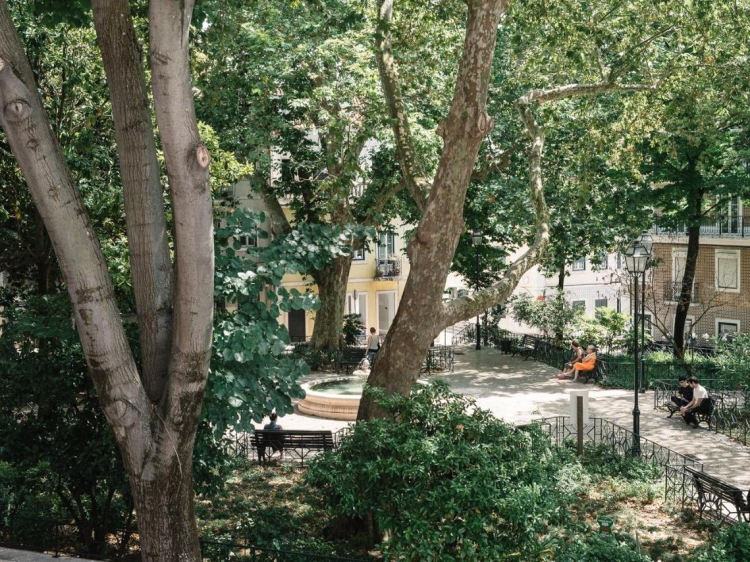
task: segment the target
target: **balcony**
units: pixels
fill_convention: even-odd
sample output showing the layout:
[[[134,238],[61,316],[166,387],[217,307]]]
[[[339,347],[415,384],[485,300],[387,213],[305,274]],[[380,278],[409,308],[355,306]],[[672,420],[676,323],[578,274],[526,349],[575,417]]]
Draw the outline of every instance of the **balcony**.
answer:
[[[681,282],[666,281],[663,286],[663,301],[675,302],[679,301],[682,286]],[[691,303],[699,303],[701,294],[701,284],[694,281],[691,297]]]
[[[704,224],[700,228],[700,236],[718,238],[750,238],[750,216],[738,215],[728,217],[724,217],[716,222]],[[665,228],[654,225],[651,229],[651,234],[657,235],[676,236],[688,236],[688,225],[685,224],[674,228]]]
[[[401,272],[401,258],[391,257],[386,259],[378,259],[376,263],[375,276],[376,279],[385,278],[392,278],[400,276]]]

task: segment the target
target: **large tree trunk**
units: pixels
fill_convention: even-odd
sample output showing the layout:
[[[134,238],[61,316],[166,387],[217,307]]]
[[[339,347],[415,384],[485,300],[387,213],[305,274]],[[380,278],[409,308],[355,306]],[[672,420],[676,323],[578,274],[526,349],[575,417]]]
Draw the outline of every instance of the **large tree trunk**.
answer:
[[[385,388],[387,393],[407,394],[414,383],[427,349],[442,328],[440,310],[445,282],[459,237],[464,228],[462,212],[466,192],[481,142],[493,125],[486,111],[486,99],[499,19],[506,8],[506,1],[468,1],[468,10],[464,48],[451,109],[440,128],[444,143],[443,151],[422,218],[407,248],[412,271],[408,278],[398,311],[375,362],[367,384]],[[380,46],[390,58],[390,40],[389,33],[391,1],[385,0],[381,6],[380,32],[388,43]],[[367,395],[361,400],[358,419],[370,419],[378,412],[372,399]],[[381,76],[388,72],[388,68],[381,68]]]
[[[177,562],[185,560],[200,561],[200,545],[194,510],[194,498],[192,476],[192,455],[187,455],[178,462],[172,463],[168,468],[145,478],[131,477],[130,481],[138,519],[138,527],[140,531],[140,545],[143,562],[154,562],[168,560]]]
[[[345,308],[347,284],[352,261],[352,254],[335,258],[332,264],[323,270],[315,271],[312,274],[318,288],[321,306],[316,315],[311,344],[312,348],[331,350],[339,349],[343,341],[343,320]]]
[[[193,1],[152,0],[149,13],[153,95],[169,179],[174,220],[175,300],[166,376],[157,374],[161,390],[141,380],[120,319],[107,267],[89,218],[40,99],[29,64],[12,23],[6,0],[0,2],[0,122],[50,236],[72,304],[76,326],[102,408],[116,438],[133,489],[145,561],[200,561],[200,552],[192,502],[192,450],[200,415],[211,350],[213,314],[213,230],[208,172],[209,156],[199,137],[192,102],[188,55],[189,32]],[[167,324],[161,306],[169,301],[169,274],[151,269],[169,266],[164,257],[158,218],[152,224],[128,226],[130,244],[144,251],[145,276],[134,276],[135,294],[155,293],[146,304],[155,313],[155,326]],[[112,89],[124,88],[113,100],[117,132],[127,135],[133,123],[122,123],[122,119],[135,118],[141,141],[146,142],[142,110],[118,106],[126,102],[130,82],[110,77]],[[150,205],[157,184],[151,182],[135,195],[134,206]],[[129,36],[124,73],[133,71],[133,38]],[[96,2],[97,10],[124,9],[125,4]],[[151,349],[159,345],[164,333],[159,326],[148,343]],[[150,215],[153,210],[135,209],[136,222]],[[147,165],[151,157],[147,148],[135,160]],[[107,14],[102,13],[105,35],[116,22],[106,23]],[[138,150],[140,141],[125,139],[121,141]],[[103,50],[116,48],[103,40]],[[154,365],[164,361],[159,350]],[[115,14],[131,25],[122,11]],[[131,188],[139,182],[134,171]]]
[[[680,288],[680,294],[675,312],[673,348],[674,355],[679,358],[684,358],[685,346],[685,326],[692,298],[693,286],[697,264],[700,239],[700,222],[703,211],[703,190],[698,190],[693,201],[695,213],[689,227],[688,234],[688,244],[685,268]],[[696,162],[691,162],[690,167],[694,170]]]

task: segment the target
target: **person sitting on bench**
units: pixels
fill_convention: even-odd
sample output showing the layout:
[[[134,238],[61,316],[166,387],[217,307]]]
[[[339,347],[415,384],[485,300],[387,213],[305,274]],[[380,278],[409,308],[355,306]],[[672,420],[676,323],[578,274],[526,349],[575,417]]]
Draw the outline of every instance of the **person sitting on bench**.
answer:
[[[668,407],[670,411],[670,418],[677,411],[691,402],[693,398],[693,388],[688,384],[687,379],[684,375],[680,375],[678,381],[679,387],[677,395],[672,396],[671,399],[672,403]]]
[[[583,359],[583,349],[580,345],[578,341],[574,339],[571,343],[571,350],[572,354],[570,360],[566,363],[562,372],[565,378],[570,378],[573,372],[575,364],[579,362]]]
[[[693,399],[686,405],[681,407],[680,411],[686,423],[696,428],[699,426],[696,416],[697,413],[708,413],[710,410],[710,399],[707,391],[704,387],[700,385],[696,377],[689,377],[687,382],[693,391]]]
[[[597,353],[596,347],[592,344],[587,345],[587,353],[582,361],[574,365],[573,376],[573,382],[577,381],[580,372],[586,372],[593,371],[596,366]]]
[[[276,412],[270,413],[270,423],[266,424],[263,429],[266,430],[279,431],[283,429],[281,425],[277,423],[278,416]],[[280,457],[283,458],[283,440],[268,440],[267,443],[272,448],[272,454],[276,452],[276,451],[280,451]],[[265,455],[265,452],[262,454]]]

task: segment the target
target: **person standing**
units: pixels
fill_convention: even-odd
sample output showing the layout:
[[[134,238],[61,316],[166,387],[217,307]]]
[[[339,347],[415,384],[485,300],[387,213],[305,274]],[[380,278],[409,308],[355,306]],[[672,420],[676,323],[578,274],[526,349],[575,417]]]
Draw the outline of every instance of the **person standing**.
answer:
[[[699,424],[696,417],[697,413],[707,414],[710,410],[710,399],[707,390],[700,384],[696,377],[690,377],[687,381],[688,385],[693,389],[693,396],[691,401],[680,409],[683,418],[687,424],[691,425],[696,429]]]
[[[376,334],[376,330],[374,327],[370,327],[370,333],[366,341],[367,354],[366,356],[368,360],[369,364],[371,368],[374,363],[375,357],[380,347],[379,337]]]

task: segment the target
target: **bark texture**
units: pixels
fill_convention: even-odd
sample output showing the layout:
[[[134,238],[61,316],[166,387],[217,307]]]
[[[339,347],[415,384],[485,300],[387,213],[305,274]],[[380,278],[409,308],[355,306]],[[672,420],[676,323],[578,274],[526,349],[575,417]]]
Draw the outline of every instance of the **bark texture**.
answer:
[[[486,100],[498,23],[507,6],[505,1],[469,1],[464,47],[451,108],[440,129],[444,142],[443,151],[421,220],[407,250],[412,268],[395,318],[377,358],[368,382],[372,386],[384,387],[388,393],[408,393],[418,374],[423,355],[440,329],[440,306],[445,280],[464,224],[462,214],[463,202],[482,139],[491,130],[492,122],[486,111]],[[390,16],[389,0],[381,3],[379,33],[389,37]],[[370,397],[363,397],[358,415],[359,419],[369,419],[378,413]]]
[[[92,6],[95,26],[111,96],[118,153],[122,175],[128,241],[140,335],[142,362],[142,375],[148,397],[153,403],[160,400],[166,383],[171,339],[173,290],[172,267],[169,252],[163,198],[140,46],[133,27],[128,0],[92,0]]]
[[[352,261],[352,254],[335,258],[331,265],[323,270],[313,272],[313,277],[318,288],[321,305],[320,309],[316,312],[315,324],[311,344],[312,348],[333,350],[341,348],[343,341],[343,321],[346,297],[347,283]]]
[[[0,0],[0,121],[52,242],[73,307],[75,320],[100,403],[117,440],[130,481],[137,513],[144,561],[199,561],[200,551],[193,508],[192,453],[210,357],[213,316],[213,231],[208,171],[209,155],[199,138],[192,100],[188,59],[188,40],[193,1],[152,0],[150,7],[153,95],[169,178],[174,219],[175,277],[174,290],[166,241],[166,231],[142,66],[126,2],[119,0],[94,0],[96,25],[108,75],[125,186],[129,239],[142,332],[148,352],[141,378],[123,330],[107,268],[91,224],[39,96],[28,61],[12,23],[6,0]],[[169,316],[174,291],[174,313]]]

